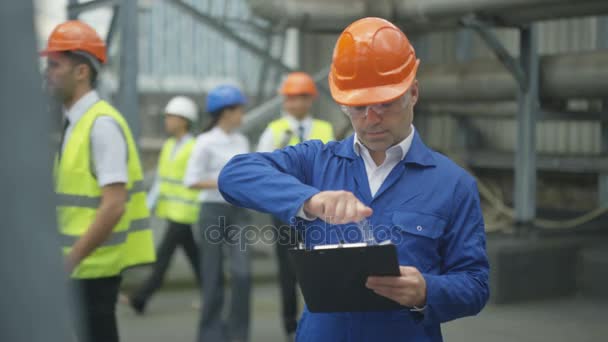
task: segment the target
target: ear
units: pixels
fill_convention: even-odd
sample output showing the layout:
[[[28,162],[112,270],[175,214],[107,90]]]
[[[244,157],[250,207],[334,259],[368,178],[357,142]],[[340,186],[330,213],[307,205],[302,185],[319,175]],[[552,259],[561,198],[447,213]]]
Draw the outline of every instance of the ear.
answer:
[[[419,97],[419,90],[418,83],[417,79],[415,79],[410,87],[410,91],[409,89],[410,95],[410,102],[413,107],[416,104]]]
[[[88,66],[84,64],[79,64],[74,67],[75,71],[76,79],[79,81],[86,81],[89,79],[90,75],[90,71]]]

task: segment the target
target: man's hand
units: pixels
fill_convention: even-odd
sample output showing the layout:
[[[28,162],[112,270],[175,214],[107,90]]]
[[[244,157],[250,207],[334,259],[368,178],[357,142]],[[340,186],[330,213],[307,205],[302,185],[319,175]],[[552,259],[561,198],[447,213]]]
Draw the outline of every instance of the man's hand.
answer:
[[[415,267],[400,266],[400,270],[401,276],[396,277],[386,276],[370,276],[367,281],[366,286],[371,289],[376,293],[380,295],[388,298],[406,307],[424,307],[426,304],[426,283],[424,278],[420,272]]]
[[[305,213],[309,216],[317,217],[331,224],[341,224],[357,222],[371,215],[373,210],[365,205],[350,192],[346,191],[323,191],[313,196],[305,202],[303,208]]]
[[[70,254],[64,257],[64,268],[66,272],[67,275],[69,275],[73,272],[77,265],[78,265],[79,261],[75,260],[73,254]]]

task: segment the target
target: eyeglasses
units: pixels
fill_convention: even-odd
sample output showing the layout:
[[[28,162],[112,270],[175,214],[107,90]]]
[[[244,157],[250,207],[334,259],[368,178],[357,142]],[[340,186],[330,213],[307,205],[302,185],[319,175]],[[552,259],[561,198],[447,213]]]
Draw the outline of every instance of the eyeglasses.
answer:
[[[351,106],[341,105],[340,107],[343,112],[347,115],[354,119],[358,119],[363,117],[367,117],[369,110],[373,110],[375,114],[382,116],[387,113],[405,108],[409,101],[409,97],[406,92],[406,94],[390,102],[376,104],[363,106]]]

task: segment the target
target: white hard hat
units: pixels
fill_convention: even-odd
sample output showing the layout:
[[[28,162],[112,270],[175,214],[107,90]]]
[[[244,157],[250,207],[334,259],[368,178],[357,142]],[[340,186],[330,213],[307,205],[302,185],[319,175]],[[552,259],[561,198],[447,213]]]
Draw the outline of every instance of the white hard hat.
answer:
[[[176,96],[171,99],[167,104],[165,108],[165,114],[169,114],[179,116],[187,119],[194,123],[197,119],[197,115],[198,109],[196,104],[193,100],[188,97],[182,96]]]

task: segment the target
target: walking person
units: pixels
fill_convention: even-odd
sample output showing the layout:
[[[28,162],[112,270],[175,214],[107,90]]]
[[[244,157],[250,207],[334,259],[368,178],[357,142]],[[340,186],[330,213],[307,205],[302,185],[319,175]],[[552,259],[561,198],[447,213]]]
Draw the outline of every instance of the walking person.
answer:
[[[128,267],[155,262],[153,235],[149,225],[149,213],[143,188],[143,174],[136,144],[126,120],[113,106],[101,99],[95,89],[101,65],[106,62],[106,45],[93,28],[81,21],[73,20],[58,25],[50,35],[47,46],[40,54],[47,58],[46,79],[49,93],[63,105],[64,119],[64,129],[55,164],[55,189],[57,196],[57,211],[59,232],[65,258],[65,267],[71,278],[71,285],[77,291],[81,301],[82,312],[76,315],[82,329],[76,329],[81,342],[118,342],[119,338],[115,312],[122,271]]]
[[[257,152],[269,152],[309,140],[319,140],[326,143],[335,139],[332,125],[326,121],[314,118],[310,112],[318,93],[313,79],[309,74],[302,72],[294,72],[289,74],[279,89],[279,93],[283,96],[283,110],[282,117],[271,122],[262,134],[257,148]],[[293,341],[297,327],[298,309],[296,286],[296,276],[288,256],[288,250],[295,247],[301,239],[301,233],[290,227],[290,225],[273,216],[273,221],[278,237],[275,246],[276,256],[278,264],[281,296],[283,327],[289,341]]]
[[[176,96],[169,101],[165,108],[165,130],[170,136],[162,147],[158,164],[158,169],[154,184],[148,195],[147,205],[151,210],[155,209],[156,216],[166,220],[167,226],[165,233],[157,249],[157,260],[151,274],[141,286],[127,298],[129,304],[137,314],[144,314],[148,301],[161,286],[172,257],[178,247],[182,248],[193,270],[197,283],[199,283],[200,273],[199,251],[194,238],[192,229],[198,218],[200,205],[198,201],[199,191],[190,189],[183,184],[186,167],[196,141],[190,132],[197,121],[198,111],[196,103],[190,98],[183,96]]]
[[[249,152],[249,143],[246,137],[237,131],[241,124],[244,106],[246,102],[245,96],[237,87],[225,85],[213,89],[208,93],[206,108],[213,119],[207,130],[197,137],[187,168],[183,184],[193,189],[202,190],[199,196],[201,204],[199,224],[200,228],[200,238],[202,291],[205,295],[201,309],[198,337],[198,342],[248,341],[249,334],[251,278],[249,252],[239,239],[243,239],[242,229],[247,223],[247,214],[245,210],[227,203],[217,189],[218,176],[225,164],[235,155]],[[225,249],[229,252],[230,272],[231,301],[227,320],[223,320],[222,313],[224,306],[224,273],[223,266]]]

